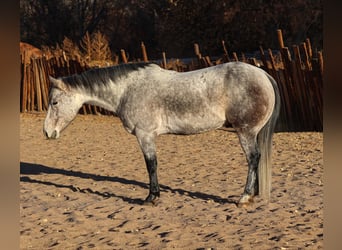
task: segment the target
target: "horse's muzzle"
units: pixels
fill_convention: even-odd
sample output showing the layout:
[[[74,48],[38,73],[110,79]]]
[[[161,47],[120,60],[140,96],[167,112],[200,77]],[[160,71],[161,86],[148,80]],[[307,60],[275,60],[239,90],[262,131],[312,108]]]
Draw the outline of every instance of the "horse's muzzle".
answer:
[[[47,131],[44,130],[44,135],[45,135],[47,139],[57,139],[58,138],[58,134],[56,130],[55,130],[49,135]]]

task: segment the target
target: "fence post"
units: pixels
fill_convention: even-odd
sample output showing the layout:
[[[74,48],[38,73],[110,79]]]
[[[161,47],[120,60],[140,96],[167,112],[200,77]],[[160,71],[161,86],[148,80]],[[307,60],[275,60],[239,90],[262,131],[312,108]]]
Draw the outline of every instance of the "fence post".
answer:
[[[203,57],[202,56],[200,52],[199,46],[196,42],[194,45],[194,50],[195,54],[199,60]]]
[[[125,63],[129,62],[127,60],[126,54],[124,49],[122,49],[120,50],[122,59],[124,63]]]
[[[263,65],[263,69],[269,73],[269,72],[268,68],[269,69],[265,54],[263,49],[261,45],[259,47],[261,58]]]
[[[27,66],[26,61],[27,53],[25,50],[24,52],[21,59],[21,73],[22,71],[21,80],[21,112],[26,112],[27,110],[27,90]]]
[[[38,58],[39,66],[39,72],[40,80],[42,95],[43,106],[43,110],[47,110],[48,106],[48,91],[46,83],[47,83],[46,74],[46,68],[44,67],[44,63],[41,57],[39,60]]]
[[[309,55],[306,44],[304,41],[302,44],[301,42],[301,48],[303,52],[304,56],[304,62],[307,69],[308,70],[312,69],[311,68],[311,65],[309,57]]]
[[[236,52],[233,52],[233,55],[234,61],[237,61],[235,62],[239,61],[238,57]]]
[[[323,76],[323,62],[324,64],[323,59],[323,55],[321,51],[319,51],[318,54],[318,59],[320,70],[321,76]]]
[[[284,43],[283,39],[282,30],[280,29],[277,30],[277,35],[280,49],[284,48]]]
[[[163,62],[163,66],[166,70],[167,66],[166,57],[166,53],[164,52],[162,52]]]
[[[141,42],[141,47],[142,51],[143,59],[144,62],[148,62],[148,59],[147,55],[146,48],[143,42]]]
[[[222,41],[222,45],[224,53],[225,60],[226,62],[230,62],[232,60],[230,60],[228,52],[225,45],[225,41],[223,39]]]

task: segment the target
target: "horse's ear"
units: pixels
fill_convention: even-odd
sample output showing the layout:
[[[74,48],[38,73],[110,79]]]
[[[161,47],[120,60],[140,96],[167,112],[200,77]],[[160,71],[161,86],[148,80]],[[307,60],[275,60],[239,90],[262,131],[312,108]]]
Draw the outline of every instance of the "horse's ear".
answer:
[[[51,76],[49,76],[49,81],[50,79],[51,86],[62,90],[66,90],[67,88],[63,81],[59,79],[57,79]]]

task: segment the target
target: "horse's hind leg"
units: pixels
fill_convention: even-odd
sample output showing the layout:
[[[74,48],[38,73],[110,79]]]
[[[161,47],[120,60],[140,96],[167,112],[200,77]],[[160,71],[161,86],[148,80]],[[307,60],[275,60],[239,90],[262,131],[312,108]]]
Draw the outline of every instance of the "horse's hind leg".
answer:
[[[242,196],[239,201],[238,205],[239,207],[247,205],[253,202],[253,197],[258,194],[258,168],[260,157],[260,153],[258,148],[257,139],[257,135],[249,131],[237,130],[240,142],[242,148],[245,153],[248,164],[248,173],[245,187],[244,192]]]
[[[148,133],[146,133],[142,131],[136,131],[136,135],[140,146],[143,153],[147,169],[149,176],[149,194],[145,200],[145,204],[151,204],[155,205],[157,201],[160,196],[160,189],[157,176],[157,161],[155,145],[155,136],[152,135]]]

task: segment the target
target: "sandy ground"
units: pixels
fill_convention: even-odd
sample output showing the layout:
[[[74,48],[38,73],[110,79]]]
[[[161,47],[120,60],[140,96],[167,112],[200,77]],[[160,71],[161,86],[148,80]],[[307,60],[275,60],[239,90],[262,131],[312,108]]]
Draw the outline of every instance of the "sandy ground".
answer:
[[[161,136],[157,139],[159,180],[161,185],[161,200],[157,207],[142,205],[142,201],[148,195],[148,178],[142,154],[134,137],[126,132],[117,118],[105,116],[85,116],[79,115],[57,140],[45,140],[42,131],[44,114],[20,114],[20,249],[245,249],[323,249],[323,133],[278,133],[274,135],[272,195],[271,201],[267,206],[260,201],[250,208],[237,208],[234,201],[238,199],[243,190],[247,172],[247,165],[235,133],[219,130],[192,136],[179,136],[169,135]]]

